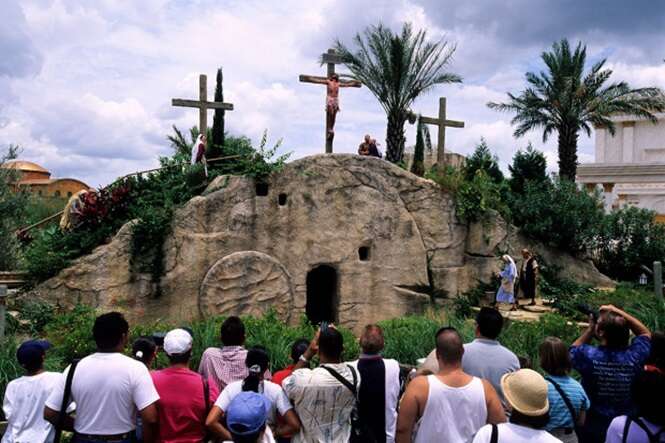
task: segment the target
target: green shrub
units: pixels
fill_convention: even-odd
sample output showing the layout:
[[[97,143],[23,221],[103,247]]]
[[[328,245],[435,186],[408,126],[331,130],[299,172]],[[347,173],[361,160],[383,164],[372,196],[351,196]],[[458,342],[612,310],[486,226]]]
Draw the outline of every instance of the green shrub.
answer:
[[[95,310],[85,305],[77,305],[70,311],[61,312],[54,316],[54,319],[44,328],[46,336],[53,346],[53,350],[49,353],[55,354],[68,364],[72,360],[76,358],[81,358],[91,353],[95,352],[96,346],[92,334],[92,329],[96,315]]]
[[[545,156],[542,152],[537,150],[529,143],[525,151],[518,150],[513,157],[512,165],[508,165],[511,176],[509,182],[512,193],[521,194],[524,192],[526,182],[541,183],[548,181],[546,170],[547,165]]]
[[[478,171],[483,171],[494,183],[499,184],[503,183],[504,177],[502,172],[498,164],[498,158],[496,155],[492,154],[484,138],[481,138],[480,142],[476,147],[472,155],[467,158],[462,171],[466,181],[473,181]]]
[[[462,182],[457,191],[455,202],[456,214],[462,220],[471,222],[476,221],[485,221],[493,211],[497,211],[503,218],[509,219],[509,211],[508,207],[504,202],[503,193],[506,191],[503,183],[498,184],[492,179],[488,175],[484,170],[478,169],[470,181],[466,180]]]

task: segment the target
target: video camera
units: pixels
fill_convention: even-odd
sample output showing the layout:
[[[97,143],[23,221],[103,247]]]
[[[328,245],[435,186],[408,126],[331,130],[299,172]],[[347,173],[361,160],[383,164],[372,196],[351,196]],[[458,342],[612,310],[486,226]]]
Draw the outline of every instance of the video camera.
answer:
[[[594,321],[597,322],[599,315],[598,311],[594,309],[591,308],[588,304],[584,303],[578,303],[575,307],[578,311],[588,316],[590,315],[593,316]]]

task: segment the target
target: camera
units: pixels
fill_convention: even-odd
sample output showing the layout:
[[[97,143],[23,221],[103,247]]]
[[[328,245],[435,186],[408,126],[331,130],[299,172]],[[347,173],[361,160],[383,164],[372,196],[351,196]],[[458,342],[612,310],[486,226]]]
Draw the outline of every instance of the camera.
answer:
[[[584,303],[579,303],[574,307],[580,312],[588,316],[590,315],[593,316],[594,321],[597,321],[599,316],[598,311],[591,308],[588,304]]]

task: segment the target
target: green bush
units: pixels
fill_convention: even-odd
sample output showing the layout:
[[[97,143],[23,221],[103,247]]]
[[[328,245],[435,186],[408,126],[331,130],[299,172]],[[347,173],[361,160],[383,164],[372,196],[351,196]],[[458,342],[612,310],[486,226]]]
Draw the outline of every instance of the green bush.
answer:
[[[480,142],[476,147],[472,155],[467,158],[462,171],[466,181],[473,181],[478,171],[484,171],[485,173],[494,183],[499,184],[503,183],[504,177],[502,172],[498,164],[498,158],[496,155],[492,154],[484,138],[481,138]]]
[[[655,211],[633,207],[628,207],[613,211],[604,218],[597,242],[596,254],[597,256],[596,263],[600,270],[613,278],[623,280],[636,281],[642,272],[641,265],[652,267],[652,262],[665,260],[665,225],[655,221]]]
[[[518,150],[513,157],[512,165],[508,165],[511,176],[509,182],[512,193],[521,194],[524,192],[526,182],[542,183],[548,181],[546,170],[547,165],[545,156],[542,152],[537,150],[529,143],[525,151]]]
[[[503,197],[504,187],[503,183],[497,184],[484,170],[478,169],[470,181],[466,180],[462,182],[457,191],[455,202],[456,214],[462,220],[471,222],[476,221],[484,221],[495,210],[505,218],[509,219],[509,210]]]

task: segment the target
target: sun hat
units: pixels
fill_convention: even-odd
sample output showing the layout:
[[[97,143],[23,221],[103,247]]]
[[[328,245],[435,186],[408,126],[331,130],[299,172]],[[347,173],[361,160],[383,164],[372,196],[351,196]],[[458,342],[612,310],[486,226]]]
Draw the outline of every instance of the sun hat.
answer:
[[[34,340],[29,340],[22,343],[17,350],[16,356],[18,361],[21,366],[29,366],[39,361],[45,353],[52,345],[46,340],[42,340],[32,339]]]
[[[522,414],[528,416],[540,416],[545,414],[549,409],[549,405],[547,393],[548,389],[547,383],[543,377],[536,371],[529,369],[520,369],[520,370],[508,373],[501,378],[501,385],[505,398],[512,408]]]
[[[163,349],[169,355],[177,355],[186,353],[192,349],[193,338],[188,331],[179,328],[169,331],[164,338]]]
[[[245,391],[236,395],[229,405],[226,412],[226,420],[228,429],[234,434],[243,436],[255,434],[260,431],[266,422],[271,407],[271,403],[269,399],[263,395],[249,391]]]

